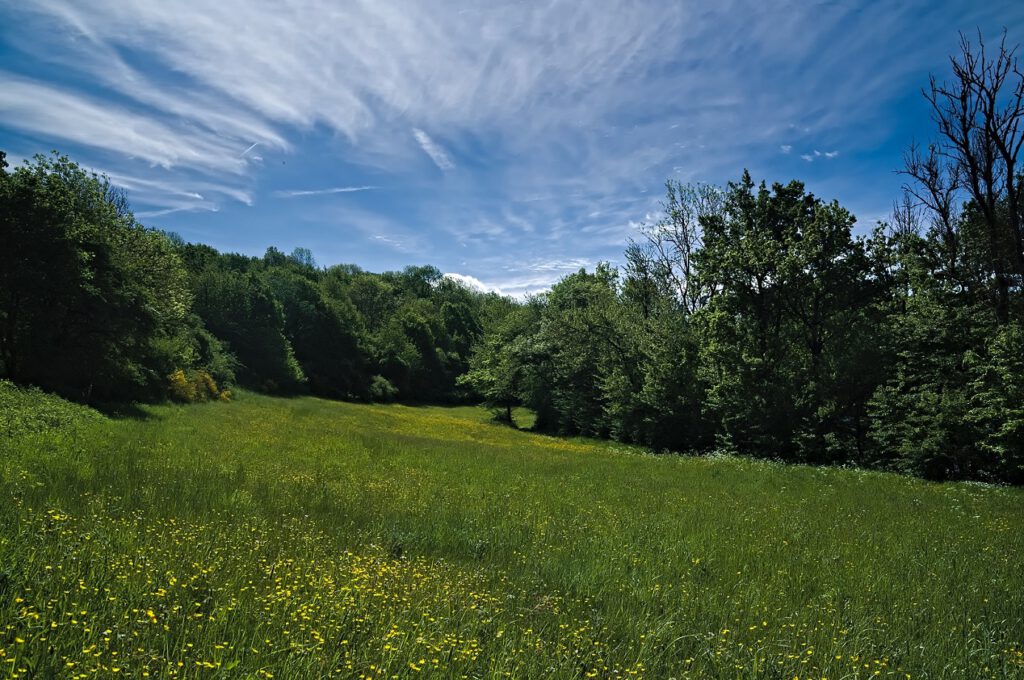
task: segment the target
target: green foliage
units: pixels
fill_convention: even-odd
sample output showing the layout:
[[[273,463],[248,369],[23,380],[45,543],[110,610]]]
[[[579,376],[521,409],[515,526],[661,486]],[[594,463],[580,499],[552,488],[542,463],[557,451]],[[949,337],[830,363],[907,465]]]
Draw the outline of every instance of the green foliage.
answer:
[[[190,312],[192,297],[188,274],[170,237],[137,224],[125,201],[104,178],[90,174],[63,156],[37,157],[34,161],[0,177],[0,374],[19,382],[36,384],[77,398],[122,401],[162,397],[165,376],[176,369],[210,368],[223,380],[231,380],[231,362],[225,359],[219,344]]]
[[[894,235],[879,258],[889,263],[892,297],[882,333],[892,357],[888,373],[882,380],[871,402],[871,431],[877,446],[873,452],[877,464],[937,479],[976,479],[1022,483],[1019,396],[1020,392],[1019,320],[1004,320],[1003,314],[1017,314],[1021,303],[1020,291],[1010,291],[1007,298],[995,286],[989,236],[982,224],[979,211],[969,203],[959,217],[937,222],[923,234],[910,230]]]
[[[337,303],[333,304],[324,297],[316,281],[284,268],[269,268],[264,277],[274,297],[280,302],[284,320],[284,333],[294,350],[295,356],[313,391],[322,395],[351,398],[363,392],[363,379],[362,354],[351,309]]]
[[[485,405],[493,411],[496,418],[514,425],[513,409],[522,402],[528,373],[531,369],[531,359],[528,354],[529,341],[528,334],[532,321],[529,307],[510,308],[504,317],[494,319],[488,332],[479,343],[469,361],[469,370],[460,376],[459,383],[470,387],[482,397]]]
[[[319,269],[308,250],[298,249],[290,255],[270,247],[261,259],[221,253],[201,244],[179,244],[181,258],[189,269],[195,297],[194,309],[204,324],[236,357],[238,380],[255,389],[288,391],[307,390],[326,397],[360,399],[400,399],[411,402],[464,401],[475,397],[455,380],[468,369],[469,356],[482,332],[481,325],[488,305],[497,309],[501,304],[445,277],[434,267],[409,267],[400,272],[370,273],[348,264]],[[393,387],[371,394],[375,374]]]
[[[991,457],[991,477],[1019,484],[1024,483],[1024,325],[1011,324],[1000,328],[988,343],[986,359],[972,362],[973,379],[971,385],[972,399],[967,418],[983,434],[978,446]]]
[[[745,452],[817,462],[843,462],[865,447],[866,428],[864,406],[874,387],[873,361],[874,305],[881,291],[873,278],[864,240],[852,238],[853,217],[835,203],[827,204],[806,193],[801,183],[755,188],[748,174],[740,182],[729,186],[722,214],[704,221],[704,245],[697,255],[697,266],[704,287],[716,292],[695,317],[701,337],[701,374],[708,385],[707,410],[721,424],[721,439]]]
[[[295,391],[303,384],[305,377],[284,331],[285,321],[281,305],[264,281],[254,273],[211,268],[197,273],[193,280],[195,291],[195,310],[210,331],[225,344],[239,361],[238,378],[241,383],[269,391]]]
[[[643,334],[645,348],[641,365],[642,375],[642,387],[639,393],[640,424],[632,439],[658,450],[706,450],[713,442],[714,426],[707,418],[705,409],[706,387],[699,375],[699,342],[693,326],[679,310],[663,309],[648,320]]]
[[[12,379],[87,398],[123,399],[147,395],[159,389],[161,378],[156,369],[155,340],[175,332],[183,323],[190,301],[184,271],[167,237],[139,226],[124,202],[105,179],[88,173],[65,157],[55,156],[41,157],[11,172],[0,173],[0,358],[0,373]]]
[[[72,403],[34,387],[19,387],[9,381],[0,379],[0,443],[4,443],[2,438],[16,438],[30,433],[47,432],[59,432],[72,435],[77,434],[83,426],[98,423],[104,420],[103,416],[93,409]]]
[[[397,388],[387,379],[379,375],[375,375],[371,380],[369,388],[369,396],[371,401],[379,403],[391,403],[396,401],[399,393]]]
[[[853,237],[854,217],[835,202],[826,203],[806,192],[799,182],[758,187],[747,174],[724,190],[669,186],[665,217],[645,232],[649,242],[628,247],[624,281],[606,265],[566,277],[545,294],[488,326],[461,381],[475,389],[492,409],[508,414],[521,403],[535,411],[537,430],[608,437],[661,449],[700,451],[717,450],[802,462],[875,466],[940,479],[1022,480],[1020,324],[1000,324],[994,315],[985,237],[971,208],[964,211],[954,238],[938,227],[928,232],[875,230],[870,237]],[[1019,292],[1012,291],[1009,309],[1017,309]]]
[[[892,318],[891,339],[897,353],[892,373],[879,388],[872,400],[872,434],[879,447],[879,453],[890,466],[934,479],[971,477],[975,475],[975,432],[966,418],[970,400],[969,389],[972,348],[980,345],[979,329],[973,325],[973,311],[944,304],[925,293],[907,299],[905,313]]]
[[[537,377],[546,381],[552,408],[558,419],[552,424],[559,433],[607,436],[611,428],[606,416],[603,382],[611,376],[622,377],[617,371],[623,364],[615,354],[625,350],[619,340],[615,305],[617,280],[615,271],[605,265],[600,265],[592,275],[582,271],[567,277],[554,286],[547,296],[544,319],[540,327],[540,343],[547,349],[550,370]]]
[[[800,182],[758,186],[748,174],[724,188],[668,182],[663,218],[642,230],[645,241],[628,245],[622,272],[606,264],[572,274],[525,303],[471,290],[427,265],[377,275],[350,264],[319,268],[310,250],[269,248],[261,258],[225,253],[142,227],[109,182],[54,154],[0,175],[0,376],[87,400],[210,400],[236,382],[261,391],[361,400],[442,403],[484,402],[498,418],[512,423],[515,408],[529,407],[537,431],[609,438],[666,451],[725,451],[801,462],[874,466],[937,478],[1024,482],[1021,335],[1024,290],[1011,275],[1011,240],[994,237],[1014,210],[1005,196],[953,210],[939,161],[912,155],[913,170],[945,196],[929,228],[922,231],[913,204],[905,204],[895,229],[879,227],[868,237],[854,237],[854,217],[842,207],[810,195]]]

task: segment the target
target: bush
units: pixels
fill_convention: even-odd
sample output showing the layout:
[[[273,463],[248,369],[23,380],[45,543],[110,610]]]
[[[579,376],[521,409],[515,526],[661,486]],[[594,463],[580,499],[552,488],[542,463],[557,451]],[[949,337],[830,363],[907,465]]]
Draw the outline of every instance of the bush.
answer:
[[[187,373],[181,369],[177,369],[168,376],[168,389],[171,400],[187,403],[204,402],[212,400],[229,401],[231,396],[229,391],[220,391],[213,377],[207,372],[202,370]]]
[[[382,403],[390,403],[395,401],[398,396],[398,389],[387,379],[380,375],[376,375],[372,378],[369,390],[370,401]]]

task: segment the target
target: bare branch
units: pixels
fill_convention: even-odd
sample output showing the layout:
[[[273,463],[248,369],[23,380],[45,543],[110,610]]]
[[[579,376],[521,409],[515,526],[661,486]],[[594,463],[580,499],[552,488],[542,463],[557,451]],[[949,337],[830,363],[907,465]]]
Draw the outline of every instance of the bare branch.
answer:
[[[958,191],[962,186],[977,207],[986,228],[991,271],[997,290],[997,317],[1005,323],[1009,313],[1009,291],[1012,278],[1020,285],[1024,282],[1024,227],[1021,223],[1021,203],[1018,158],[1024,143],[1024,79],[1016,57],[1017,47],[1008,47],[1005,29],[992,58],[979,30],[976,47],[964,34],[960,34],[960,53],[950,58],[952,77],[950,82],[940,82],[932,75],[924,95],[930,106],[941,139],[924,154],[914,145],[906,152],[904,173],[914,180],[906,189],[936,216],[936,223],[946,239],[950,259],[955,255],[956,217],[952,211]]]

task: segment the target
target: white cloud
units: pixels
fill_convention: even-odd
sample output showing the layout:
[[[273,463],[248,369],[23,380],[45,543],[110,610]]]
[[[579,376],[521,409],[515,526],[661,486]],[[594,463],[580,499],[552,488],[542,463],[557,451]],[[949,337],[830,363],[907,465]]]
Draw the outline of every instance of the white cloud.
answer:
[[[165,216],[171,214],[182,212],[205,211],[217,212],[217,207],[193,206],[187,206],[147,211],[142,211],[134,213],[137,218],[144,219],[148,219]]]
[[[822,152],[819,150],[812,150],[814,152],[800,155],[800,158],[808,162],[813,162],[815,159],[823,157],[829,159],[833,159],[839,156],[839,152],[837,151]],[[788,153],[788,149],[792,147],[783,147],[785,153]]]
[[[502,295],[504,294],[500,288],[486,284],[476,277],[453,272],[444,273],[444,277],[457,282],[473,290],[486,293],[493,292]]]
[[[246,166],[245,161],[239,158],[236,148],[226,140],[172,123],[163,122],[139,112],[67,90],[0,72],[0,117],[8,126],[54,140],[62,140],[142,159],[150,164],[167,168],[178,166],[228,173],[242,173]]]
[[[495,284],[495,288],[500,290],[502,295],[508,296],[520,300],[524,300],[528,297],[548,292],[555,283],[565,275],[554,276],[531,274],[515,274],[501,277]]]
[[[324,195],[359,192],[375,189],[378,187],[366,185],[368,186],[347,186],[310,190],[285,190],[275,191],[274,195],[279,197],[286,198]]]
[[[401,250],[405,250],[404,244],[400,240],[381,234],[376,234],[371,237],[374,240],[379,241]]]
[[[595,264],[591,260],[584,258],[569,258],[565,259],[543,260],[537,260],[524,264],[523,268],[532,272],[555,273],[562,275],[573,273],[581,269],[591,267]]]
[[[154,218],[180,213],[219,211],[225,199],[230,199],[246,205],[253,205],[253,198],[247,190],[233,186],[191,177],[184,177],[171,174],[162,179],[132,176],[94,167],[86,169],[108,177],[115,187],[124,190],[137,218],[144,221]]]
[[[780,149],[783,154],[789,154],[792,150],[792,145],[785,144],[787,145],[782,145],[781,144]]]
[[[439,145],[425,132],[418,128],[413,128],[413,132],[414,136],[424,152],[428,155],[438,168],[444,171],[452,169],[454,165],[445,150]]]

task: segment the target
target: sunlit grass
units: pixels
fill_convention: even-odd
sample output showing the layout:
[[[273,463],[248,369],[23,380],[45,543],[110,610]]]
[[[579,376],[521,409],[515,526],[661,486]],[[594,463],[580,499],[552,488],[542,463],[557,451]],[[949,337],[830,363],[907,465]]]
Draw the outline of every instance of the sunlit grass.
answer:
[[[54,421],[60,429],[34,426],[1,438],[0,677],[476,677],[947,678],[1024,677],[1024,492],[976,485],[937,485],[884,474],[780,466],[746,460],[658,457],[611,444],[547,438],[489,423],[484,410],[352,405],[307,398],[288,400],[245,394],[232,404],[147,407],[145,419]]]

